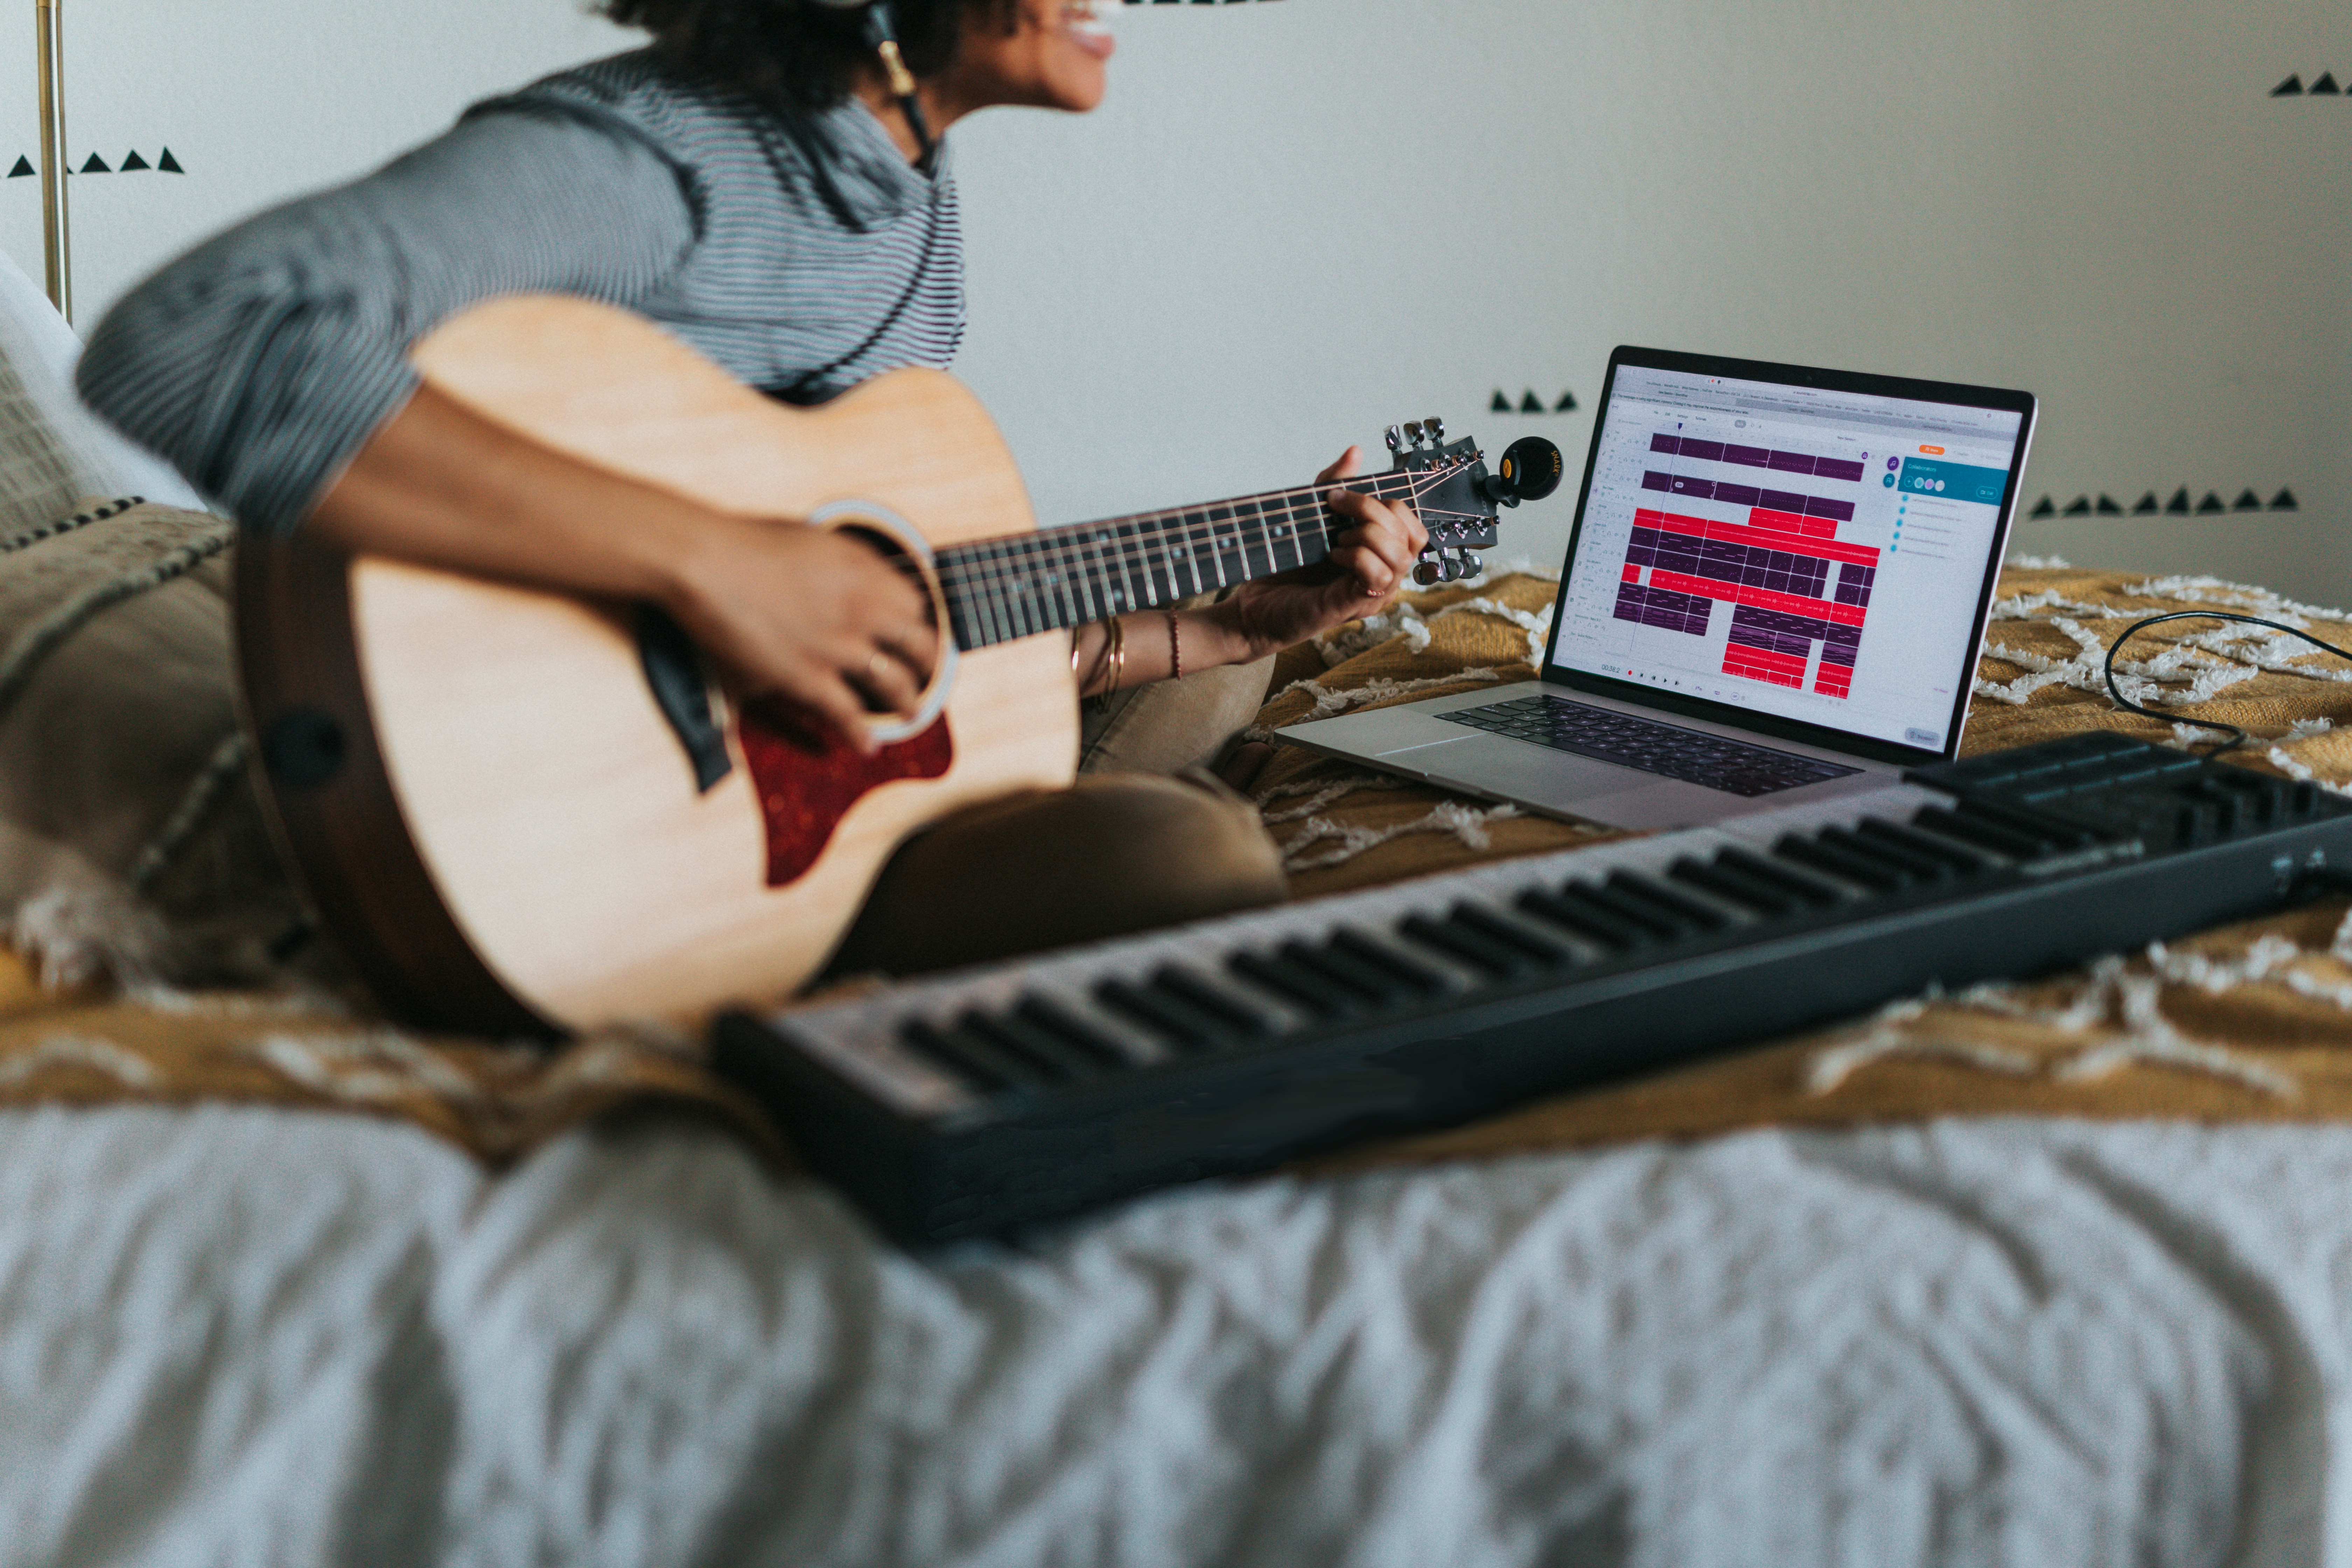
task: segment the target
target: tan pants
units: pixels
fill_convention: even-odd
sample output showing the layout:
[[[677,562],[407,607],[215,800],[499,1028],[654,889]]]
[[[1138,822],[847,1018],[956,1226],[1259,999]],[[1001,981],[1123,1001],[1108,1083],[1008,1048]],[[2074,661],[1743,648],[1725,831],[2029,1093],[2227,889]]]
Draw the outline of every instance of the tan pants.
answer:
[[[1286,891],[1279,857],[1255,808],[1202,771],[1260,707],[1271,672],[1271,662],[1215,669],[1122,693],[1103,711],[1089,710],[1082,742],[1082,776],[1070,790],[1030,792],[957,813],[909,840],[887,865],[833,967],[833,973],[915,973],[1079,943],[1278,901]]]

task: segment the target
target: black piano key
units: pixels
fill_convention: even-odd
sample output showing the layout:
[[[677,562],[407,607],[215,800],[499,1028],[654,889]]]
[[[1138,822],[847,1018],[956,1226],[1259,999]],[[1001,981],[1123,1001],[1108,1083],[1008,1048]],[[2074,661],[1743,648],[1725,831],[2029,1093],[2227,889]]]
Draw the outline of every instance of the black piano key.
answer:
[[[1358,995],[1315,970],[1281,958],[1243,952],[1228,959],[1228,967],[1242,976],[1297,1005],[1313,1015],[1327,1018],[1343,1016],[1358,1008]]]
[[[1705,931],[1719,930],[1730,924],[1730,918],[1719,910],[1685,896],[1652,879],[1618,868],[1609,874],[1604,886],[1627,898],[1644,900],[1682,921],[1685,927]]]
[[[1132,1064],[1134,1059],[1128,1049],[1099,1033],[1094,1026],[1076,1017],[1047,996],[1033,994],[1024,996],[1015,1008],[1015,1015],[1031,1026],[1052,1034],[1108,1068],[1119,1068]]]
[[[1900,868],[1883,860],[1853,855],[1834,845],[1789,833],[1774,843],[1772,854],[1803,867],[1829,874],[1875,892],[1895,892],[1912,886],[1916,879]]]
[[[950,1034],[957,1037],[978,1037],[1006,1052],[1025,1058],[1051,1081],[1078,1081],[1101,1076],[1105,1064],[1098,1058],[1017,1015],[1001,1015],[975,1009],[963,1015]]]
[[[992,1092],[1041,1087],[1048,1080],[1024,1059],[1001,1052],[987,1042],[942,1030],[918,1020],[903,1026],[899,1032],[900,1043],[951,1074]]]
[[[1522,947],[1496,942],[1471,927],[1452,920],[1441,921],[1415,914],[1399,923],[1399,931],[1473,969],[1496,978],[1508,979],[1535,970],[1538,961]]]
[[[1939,859],[1901,848],[1878,839],[1864,837],[1849,830],[1836,827],[1824,827],[1816,835],[1818,841],[1864,858],[1883,860],[1902,868],[1916,881],[1932,883],[1952,879],[1952,867]]]
[[[1717,864],[1780,888],[1807,903],[1821,908],[1832,907],[1854,896],[1850,889],[1798,872],[1743,848],[1734,847],[1721,851],[1717,858]]]
[[[1805,901],[1782,888],[1750,878],[1720,864],[1707,864],[1686,855],[1673,862],[1665,875],[1735,905],[1769,917],[1783,917],[1803,909]]]
[[[1960,845],[1943,842],[1903,825],[1874,818],[1866,818],[1856,826],[1856,833],[1897,849],[1942,861],[1962,874],[1975,874],[1986,869],[1988,862],[1980,856]]]
[[[1382,943],[1354,929],[1343,926],[1332,932],[1328,943],[1333,950],[1349,952],[1360,960],[1383,967],[1415,990],[1425,994],[1438,994],[1449,989],[1445,977],[1390,944]]]
[[[1606,910],[1612,916],[1653,940],[1675,940],[1693,934],[1696,928],[1649,901],[1628,897],[1618,888],[1604,884],[1577,883],[1566,890]]]
[[[1305,966],[1370,1000],[1381,1003],[1393,1002],[1412,994],[1412,988],[1389,972],[1343,952],[1313,948],[1298,941],[1285,943],[1280,951],[1284,958]]]
[[[1188,1053],[1196,1053],[1213,1047],[1229,1035],[1228,1027],[1165,994],[1113,978],[1098,984],[1094,994],[1106,1006],[1134,1021]]]
[[[1274,1033],[1274,1019],[1244,1000],[1223,990],[1210,981],[1175,965],[1165,965],[1153,974],[1151,987],[1226,1024],[1237,1037],[1260,1039]]]
[[[1623,952],[1654,941],[1657,933],[1591,897],[1590,888],[1571,883],[1555,892],[1534,889],[1521,894],[1515,903],[1523,911],[1610,950]]]
[[[2032,860],[2046,852],[2044,843],[1983,816],[1930,805],[1915,814],[1914,823],[1943,836],[1967,841],[2015,860]]]
[[[1451,914],[1456,922],[1499,944],[1517,949],[1540,963],[1553,965],[1573,958],[1572,950],[1475,904],[1465,902],[1456,904]]]

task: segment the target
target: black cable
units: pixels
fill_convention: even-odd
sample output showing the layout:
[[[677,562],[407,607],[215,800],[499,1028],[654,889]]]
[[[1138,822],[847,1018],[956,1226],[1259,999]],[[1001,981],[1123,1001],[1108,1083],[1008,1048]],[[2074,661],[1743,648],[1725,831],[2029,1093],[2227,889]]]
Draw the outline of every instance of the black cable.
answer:
[[[2251,737],[2246,730],[2233,724],[2163,712],[2125,700],[2116,680],[2115,665],[2121,647],[2128,638],[2145,628],[2166,622],[2189,618],[2206,618],[2258,626],[2294,636],[2326,652],[2352,661],[2352,654],[2300,630],[2266,618],[2222,612],[2194,610],[2167,613],[2143,619],[2126,628],[2108,648],[2104,668],[2105,680],[2111,698],[2122,710],[2163,721],[2183,722],[2211,730],[2229,731],[2232,738],[2205,754],[2210,757],[2221,755],[2245,743]]]

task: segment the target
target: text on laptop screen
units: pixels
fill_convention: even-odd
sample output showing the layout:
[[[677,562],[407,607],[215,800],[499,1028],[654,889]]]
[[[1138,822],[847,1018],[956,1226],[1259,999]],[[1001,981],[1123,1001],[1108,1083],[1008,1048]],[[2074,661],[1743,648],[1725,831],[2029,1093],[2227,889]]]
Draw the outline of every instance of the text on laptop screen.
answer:
[[[1606,408],[1554,652],[1557,665],[1905,745],[1939,749],[1955,709],[1956,685],[1973,672],[1975,616],[2021,428],[2018,413],[1621,365]]]

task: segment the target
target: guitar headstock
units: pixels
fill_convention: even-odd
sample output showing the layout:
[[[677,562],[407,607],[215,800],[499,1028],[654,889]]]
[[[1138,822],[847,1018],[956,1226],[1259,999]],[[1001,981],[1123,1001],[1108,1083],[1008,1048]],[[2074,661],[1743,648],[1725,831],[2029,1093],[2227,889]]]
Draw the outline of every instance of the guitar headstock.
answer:
[[[1415,582],[1426,585],[1475,576],[1484,569],[1476,551],[1491,548],[1497,540],[1497,509],[1547,497],[1559,483],[1564,463],[1556,445],[1535,436],[1517,440],[1504,453],[1499,474],[1490,473],[1474,438],[1445,442],[1443,422],[1435,418],[1391,426],[1385,438],[1393,457],[1391,472],[1416,475],[1411,496],[1430,539],[1412,570]]]

